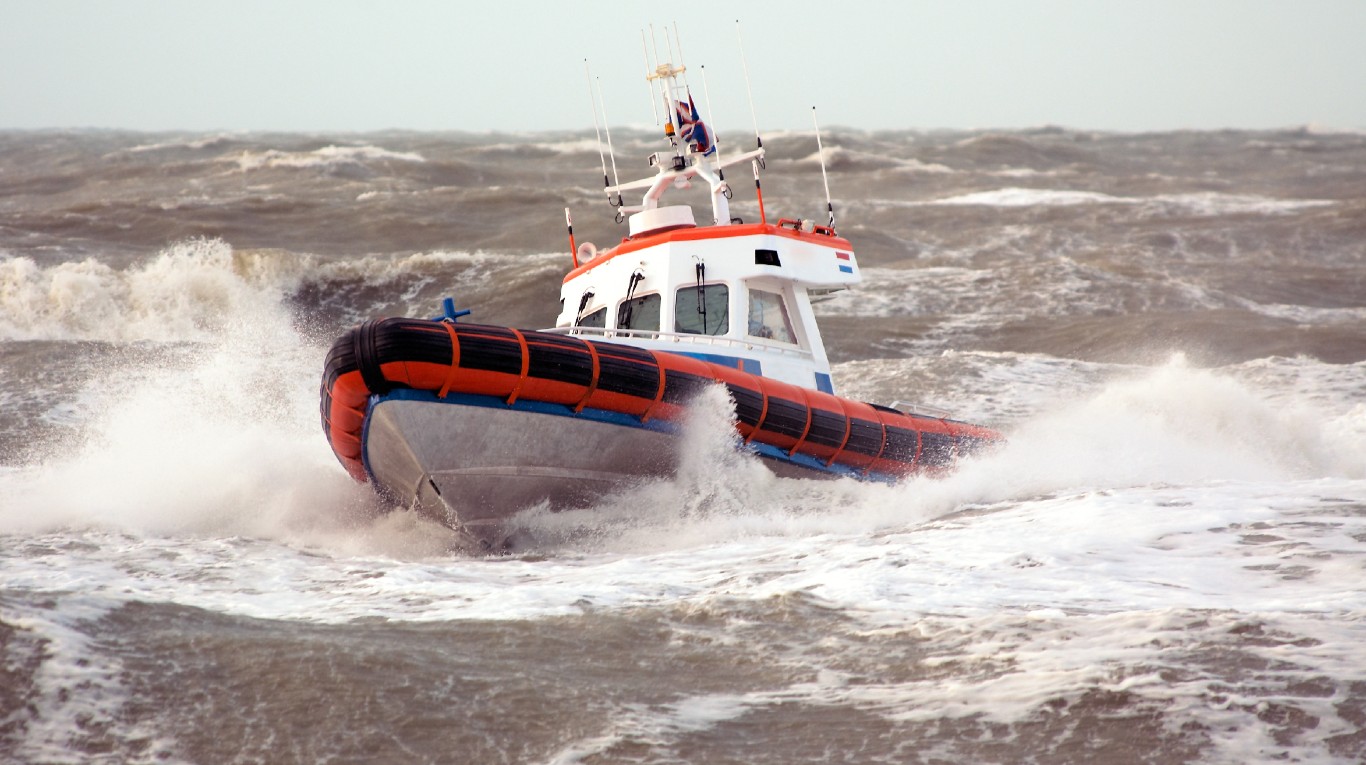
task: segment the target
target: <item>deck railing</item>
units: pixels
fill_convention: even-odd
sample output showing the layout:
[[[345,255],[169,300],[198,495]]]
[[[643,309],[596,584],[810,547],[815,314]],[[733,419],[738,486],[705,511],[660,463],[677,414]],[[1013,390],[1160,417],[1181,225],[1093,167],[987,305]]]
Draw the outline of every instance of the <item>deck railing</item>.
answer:
[[[667,332],[651,330],[587,327],[559,327],[543,330],[548,333],[610,340],[616,338],[664,342],[762,352],[789,356],[810,361],[813,357],[812,353],[797,346],[754,338],[741,340],[725,336]]]

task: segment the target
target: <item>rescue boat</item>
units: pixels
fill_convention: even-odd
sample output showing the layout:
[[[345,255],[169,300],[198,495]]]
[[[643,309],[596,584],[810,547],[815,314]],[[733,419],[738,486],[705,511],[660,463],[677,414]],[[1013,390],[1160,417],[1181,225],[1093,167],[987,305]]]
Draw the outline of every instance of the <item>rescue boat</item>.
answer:
[[[543,503],[553,509],[586,506],[625,485],[671,475],[679,462],[679,430],[690,400],[705,386],[723,386],[734,402],[737,442],[780,476],[893,481],[915,473],[948,469],[960,457],[999,437],[993,430],[920,408],[880,406],[837,396],[811,299],[858,284],[861,278],[853,245],[837,233],[827,188],[827,223],[785,218],[767,221],[759,179],[766,152],[756,131],[755,149],[723,158],[709,126],[700,119],[679,64],[654,62],[646,78],[665,108],[665,149],[648,157],[655,174],[629,183],[608,182],[606,157],[601,155],[606,196],[629,231],[619,244],[601,252],[589,242],[576,247],[566,209],[572,266],[561,284],[560,309],[554,328],[535,330],[463,322],[448,298],[437,318],[378,318],[358,325],[337,339],[327,356],[321,389],[322,426],[341,465],[358,481],[368,481],[389,501],[425,514],[459,531],[476,549],[501,550],[513,544],[510,516]],[[745,164],[753,170],[759,221],[746,223],[729,210],[734,191],[724,170]],[[689,189],[695,182],[707,184],[712,218],[700,226],[689,204],[661,204],[666,191]],[[639,203],[626,205],[623,192],[643,190]]]

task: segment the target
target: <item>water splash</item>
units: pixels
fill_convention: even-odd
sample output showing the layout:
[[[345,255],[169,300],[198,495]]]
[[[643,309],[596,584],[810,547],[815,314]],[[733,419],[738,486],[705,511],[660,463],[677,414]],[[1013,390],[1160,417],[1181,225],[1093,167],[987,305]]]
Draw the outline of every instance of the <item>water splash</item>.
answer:
[[[576,536],[578,547],[642,551],[662,551],[762,536],[864,535],[913,526],[971,508],[1006,505],[1059,494],[1170,485],[1198,486],[1226,482],[1281,482],[1366,476],[1366,443],[1350,412],[1338,420],[1309,406],[1275,402],[1245,382],[1219,371],[1193,368],[1179,355],[1161,367],[1139,370],[1101,384],[1080,399],[1060,401],[1015,426],[998,449],[963,461],[948,475],[918,476],[890,486],[851,480],[777,479],[756,458],[736,450],[732,404],[719,388],[698,398],[684,432],[683,460],[677,476],[613,495],[591,509],[552,514],[540,508],[520,519],[541,534],[553,529],[552,539]]]

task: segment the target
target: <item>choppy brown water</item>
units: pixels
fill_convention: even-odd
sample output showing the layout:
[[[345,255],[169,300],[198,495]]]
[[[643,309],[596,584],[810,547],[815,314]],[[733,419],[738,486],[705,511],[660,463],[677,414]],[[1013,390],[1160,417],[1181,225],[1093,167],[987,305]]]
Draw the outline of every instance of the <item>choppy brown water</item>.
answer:
[[[1119,135],[1045,129],[1005,133],[832,132],[824,137],[839,231],[854,242],[868,283],[816,306],[843,391],[868,400],[916,398],[1009,430],[1010,447],[945,479],[890,487],[772,481],[730,452],[702,453],[683,475],[572,517],[526,516],[556,543],[523,558],[479,560],[448,553],[443,531],[382,507],[340,472],[317,429],[316,381],[326,343],[352,321],[378,314],[432,315],[448,293],[484,322],[548,326],[568,258],[561,211],[573,208],[578,238],[607,245],[622,235],[601,195],[598,150],[584,135],[0,133],[0,762],[1006,763],[1362,762],[1366,749],[1366,347],[1366,136],[1295,131]],[[824,209],[814,135],[766,135],[768,214],[819,219]],[[636,174],[651,136],[614,130],[623,176]],[[734,209],[756,220],[748,173],[740,173]],[[725,411],[695,426],[725,431]]]

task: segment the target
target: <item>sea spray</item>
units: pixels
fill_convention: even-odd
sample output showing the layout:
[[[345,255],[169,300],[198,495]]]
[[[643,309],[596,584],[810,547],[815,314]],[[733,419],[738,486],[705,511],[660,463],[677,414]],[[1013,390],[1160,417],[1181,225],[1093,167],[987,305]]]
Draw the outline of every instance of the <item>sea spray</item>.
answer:
[[[0,505],[0,524],[6,532],[48,530],[68,526],[121,529],[151,534],[241,534],[298,540],[325,539],[355,547],[350,533],[379,519],[381,507],[368,488],[354,483],[341,472],[320,435],[316,417],[317,376],[322,350],[299,334],[285,302],[286,293],[304,277],[302,267],[270,271],[259,256],[238,257],[222,241],[198,240],[176,244],[157,256],[120,272],[92,261],[41,268],[23,257],[0,263],[14,276],[5,295],[11,340],[31,336],[111,342],[69,412],[66,435],[0,477],[7,501]],[[443,533],[386,518],[377,537],[379,547],[437,552],[430,541]]]
[[[292,284],[288,281],[253,281],[236,272],[232,248],[218,239],[193,239],[174,244],[153,257],[121,270],[93,258],[41,267],[30,257],[0,259],[0,338],[8,340],[82,340],[116,342],[210,342],[234,322],[262,315],[281,317],[281,299]]]
[[[688,545],[694,531],[719,515],[732,515],[775,486],[777,479],[753,457],[742,452],[735,428],[734,404],[723,386],[713,385],[702,389],[688,402],[686,416],[678,426],[678,467],[674,476],[621,487],[587,508],[566,510],[554,514],[542,505],[521,513],[512,521],[526,530],[540,548],[554,541],[625,548],[667,537],[673,544]]]
[[[1237,377],[1214,370],[1193,368],[1179,355],[1163,366],[1114,374],[1079,397],[1061,399],[1009,429],[1002,443],[961,461],[950,473],[908,478],[892,485],[840,480],[779,479],[738,446],[731,403],[719,386],[697,398],[683,432],[683,458],[678,475],[608,496],[591,508],[552,515],[543,508],[522,514],[520,522],[563,540],[575,536],[584,549],[651,550],[676,549],[754,535],[803,536],[820,533],[858,535],[903,528],[959,512],[1051,496],[1070,496],[1103,488],[1149,487],[1271,480],[1290,481],[1361,475],[1366,461],[1366,445],[1344,424],[1345,437],[1319,426],[1326,416],[1309,408],[1280,406]]]

